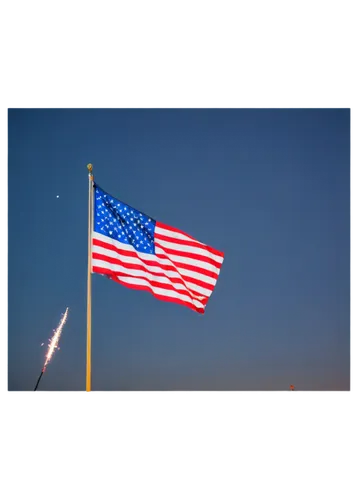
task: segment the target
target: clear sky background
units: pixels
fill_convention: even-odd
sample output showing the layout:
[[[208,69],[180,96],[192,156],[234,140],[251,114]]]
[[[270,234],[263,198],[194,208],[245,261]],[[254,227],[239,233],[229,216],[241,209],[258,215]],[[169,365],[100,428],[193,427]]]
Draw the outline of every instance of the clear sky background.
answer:
[[[41,381],[39,390],[85,390],[88,183],[86,165],[93,162],[95,179],[104,190],[154,218],[183,230],[226,254],[218,282],[203,316],[180,305],[159,301],[149,293],[128,289],[99,275],[93,275],[92,390],[287,390],[292,383],[299,390],[348,390],[350,386],[350,111],[344,110],[9,110],[9,216],[8,220],[9,252],[8,370],[10,390],[32,390],[42,368],[47,341],[67,306],[71,309],[58,350]]]

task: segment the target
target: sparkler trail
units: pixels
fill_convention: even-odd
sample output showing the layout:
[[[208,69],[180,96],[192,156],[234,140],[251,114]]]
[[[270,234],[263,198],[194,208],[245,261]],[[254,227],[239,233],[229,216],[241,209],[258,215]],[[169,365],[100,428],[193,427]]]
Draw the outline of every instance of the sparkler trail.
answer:
[[[47,350],[45,361],[44,368],[44,370],[51,359],[54,352],[58,347],[58,343],[63,327],[66,322],[68,314],[68,306],[57,328],[54,333],[53,337],[50,339],[50,343],[48,347],[48,352]]]
[[[36,391],[42,376],[45,371],[47,365],[51,359],[56,349],[59,349],[58,344],[63,328],[67,320],[68,314],[68,306],[65,312],[62,317],[62,318],[51,339],[49,339],[48,349],[45,358],[45,362],[40,375],[36,384],[34,391]]]

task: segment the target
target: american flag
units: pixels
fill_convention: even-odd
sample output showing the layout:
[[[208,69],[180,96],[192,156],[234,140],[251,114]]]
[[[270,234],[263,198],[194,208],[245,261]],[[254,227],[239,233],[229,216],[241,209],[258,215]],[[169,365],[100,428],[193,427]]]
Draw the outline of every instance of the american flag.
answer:
[[[128,287],[151,292],[158,299],[174,302],[184,305],[200,313],[204,313],[205,307],[216,284],[224,257],[223,253],[199,242],[184,232],[159,222],[113,197],[94,184],[94,212],[92,242],[92,272],[101,274]]]

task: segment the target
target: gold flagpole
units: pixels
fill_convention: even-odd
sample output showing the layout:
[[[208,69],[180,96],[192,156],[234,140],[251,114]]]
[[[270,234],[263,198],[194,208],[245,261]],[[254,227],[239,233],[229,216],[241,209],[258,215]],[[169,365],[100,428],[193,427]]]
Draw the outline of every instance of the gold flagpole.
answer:
[[[94,178],[92,172],[93,168],[92,164],[88,164],[87,167],[88,171],[89,183],[88,215],[88,263],[87,286],[87,346],[86,369],[86,391],[89,392],[91,391],[91,276],[92,270],[91,253],[91,249],[93,221],[93,180]]]

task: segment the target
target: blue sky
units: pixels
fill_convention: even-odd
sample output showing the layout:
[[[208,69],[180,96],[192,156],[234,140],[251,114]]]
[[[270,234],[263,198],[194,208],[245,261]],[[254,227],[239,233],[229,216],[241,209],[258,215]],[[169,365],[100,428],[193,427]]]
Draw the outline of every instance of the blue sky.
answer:
[[[87,233],[87,163],[93,163],[95,179],[107,192],[154,218],[183,230],[226,254],[219,281],[203,316],[179,305],[162,302],[145,292],[130,290],[98,275],[93,275],[92,390],[287,390],[291,383],[299,390],[347,390],[350,386],[350,308],[350,113],[348,109],[292,110],[183,110],[44,110],[9,110],[9,222],[9,390],[33,390],[43,363],[44,351],[39,345],[51,335],[67,305],[70,314],[61,339],[61,350],[56,353],[41,383],[40,390],[85,390]]]

